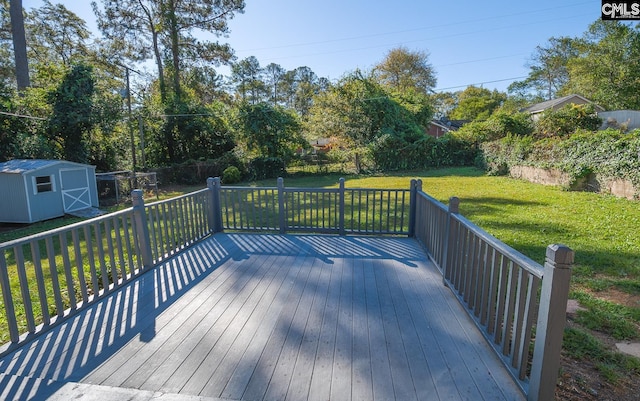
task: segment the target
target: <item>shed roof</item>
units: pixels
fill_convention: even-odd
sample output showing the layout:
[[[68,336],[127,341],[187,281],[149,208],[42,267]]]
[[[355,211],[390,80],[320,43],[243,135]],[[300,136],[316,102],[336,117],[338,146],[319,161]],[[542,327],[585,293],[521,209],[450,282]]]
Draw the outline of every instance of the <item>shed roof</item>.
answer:
[[[26,172],[35,171],[61,163],[70,164],[80,166],[89,166],[87,165],[68,161],[60,160],[31,159],[30,159],[15,159],[0,163],[0,174],[22,174]]]

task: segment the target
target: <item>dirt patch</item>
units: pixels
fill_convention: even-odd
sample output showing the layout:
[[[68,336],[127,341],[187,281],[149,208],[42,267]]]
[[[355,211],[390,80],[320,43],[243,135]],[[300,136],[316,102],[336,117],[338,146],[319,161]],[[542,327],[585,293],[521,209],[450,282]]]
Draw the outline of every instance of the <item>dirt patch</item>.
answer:
[[[617,381],[615,385],[605,380],[592,362],[582,360],[578,361],[569,357],[563,353],[561,357],[561,374],[556,388],[555,397],[557,401],[637,401],[640,393],[640,380],[632,378],[624,378]]]
[[[586,360],[577,360],[568,356],[564,350],[561,356],[561,364],[560,375],[556,388],[555,397],[557,401],[638,401],[640,392],[640,376],[635,376],[622,377],[614,384],[608,381],[600,372],[593,362]],[[588,330],[590,334],[596,337],[612,351],[617,351],[614,339],[600,332]],[[575,313],[568,313],[567,327],[587,330],[573,321]]]
[[[599,299],[634,308],[640,308],[640,295],[635,294],[631,294],[627,292],[621,291],[613,287],[608,289],[605,291],[599,292],[586,289],[584,290],[594,297]]]

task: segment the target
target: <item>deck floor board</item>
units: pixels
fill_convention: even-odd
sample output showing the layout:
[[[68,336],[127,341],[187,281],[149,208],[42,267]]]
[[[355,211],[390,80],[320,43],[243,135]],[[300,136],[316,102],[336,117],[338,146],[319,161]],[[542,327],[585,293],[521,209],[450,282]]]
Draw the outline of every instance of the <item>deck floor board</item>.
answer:
[[[457,399],[520,400],[524,398],[504,367],[483,338],[415,240],[407,238],[226,234],[218,234],[184,251],[0,360],[0,378],[7,387],[0,392],[22,399],[44,399],[70,382],[233,400],[453,400]]]

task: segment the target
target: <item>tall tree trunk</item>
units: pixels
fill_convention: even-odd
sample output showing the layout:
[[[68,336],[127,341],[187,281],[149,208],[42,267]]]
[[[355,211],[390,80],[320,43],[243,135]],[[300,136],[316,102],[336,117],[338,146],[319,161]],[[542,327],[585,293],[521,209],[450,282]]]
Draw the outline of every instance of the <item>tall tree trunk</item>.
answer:
[[[159,87],[162,104],[166,104],[167,94],[166,83],[165,81],[163,63],[161,52],[159,48],[158,37],[158,32],[154,30],[152,35],[154,56],[155,55],[158,72]]]
[[[169,26],[171,46],[171,51],[173,67],[173,84],[176,98],[180,100],[181,94],[180,77],[179,34],[179,30],[176,15],[176,6],[174,0],[169,0],[167,6],[167,18]]]
[[[25,34],[23,9],[21,0],[10,0],[10,13],[12,36],[14,52],[17,86],[18,90],[21,91],[30,86],[29,71],[26,44],[26,38]]]

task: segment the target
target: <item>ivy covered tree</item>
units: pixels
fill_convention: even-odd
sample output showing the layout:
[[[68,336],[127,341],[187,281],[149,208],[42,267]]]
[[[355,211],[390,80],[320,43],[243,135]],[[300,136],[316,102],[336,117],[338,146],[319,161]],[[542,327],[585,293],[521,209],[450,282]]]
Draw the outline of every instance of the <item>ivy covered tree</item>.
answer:
[[[67,160],[83,163],[88,161],[88,153],[87,144],[89,134],[94,125],[93,115],[94,78],[92,74],[92,67],[82,64],[77,64],[66,75],[55,91],[50,93],[49,99],[52,104],[53,113],[49,121],[48,136],[59,148],[60,156]]]
[[[538,137],[553,137],[555,136],[566,137],[574,133],[580,129],[591,131],[595,131],[602,125],[602,119],[598,117],[593,104],[571,104],[556,110],[551,109],[543,112],[541,117],[537,120],[536,125],[535,132]]]
[[[421,124],[430,120],[433,111],[428,104],[423,102],[423,98],[402,97],[389,92],[372,77],[356,71],[317,96],[310,110],[306,128],[310,138],[334,137],[352,156],[358,172],[363,168],[364,156],[369,154],[372,144],[390,143],[379,140],[383,137],[394,140],[395,145],[404,146],[417,141],[425,137],[424,128]]]
[[[301,126],[298,118],[294,113],[279,106],[274,106],[265,102],[255,104],[244,103],[239,107],[237,115],[237,130],[239,138],[246,148],[257,157],[268,158],[277,158],[287,162],[292,158],[297,148],[307,146],[301,134]]]

